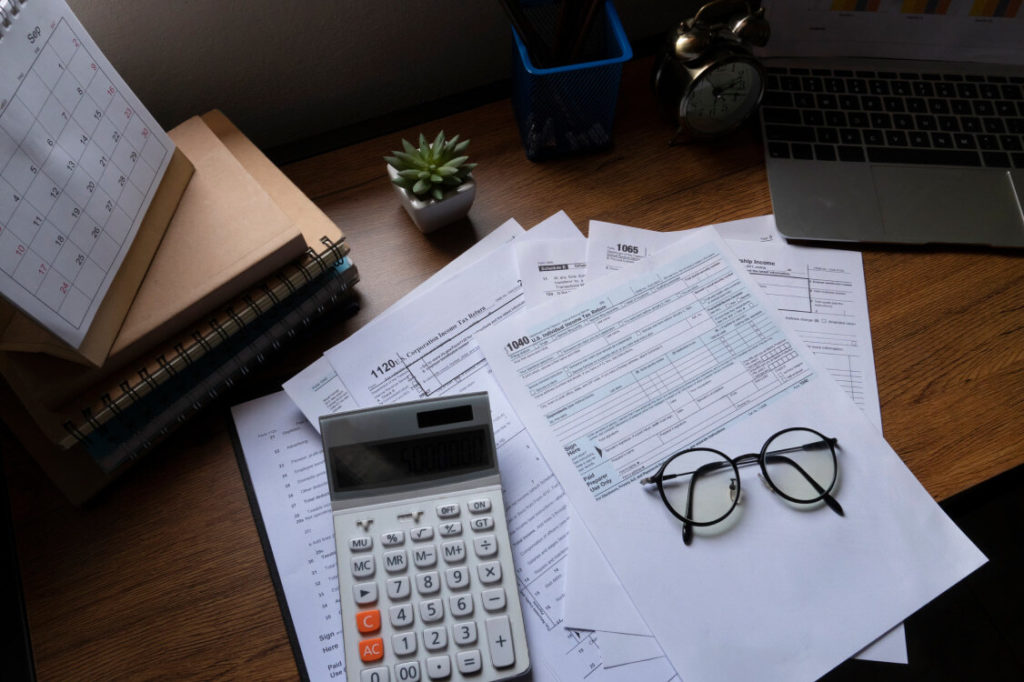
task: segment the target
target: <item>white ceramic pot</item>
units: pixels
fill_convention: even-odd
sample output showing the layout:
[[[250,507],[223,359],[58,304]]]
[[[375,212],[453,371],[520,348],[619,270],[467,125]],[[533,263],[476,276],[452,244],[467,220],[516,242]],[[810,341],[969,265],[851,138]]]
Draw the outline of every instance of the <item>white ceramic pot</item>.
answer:
[[[428,233],[458,220],[466,216],[475,198],[476,188],[475,181],[471,179],[450,191],[439,201],[432,199],[422,201],[410,192],[392,182],[392,186],[398,195],[405,209],[413,221],[422,232]],[[398,173],[394,167],[387,165],[389,179],[393,181]]]

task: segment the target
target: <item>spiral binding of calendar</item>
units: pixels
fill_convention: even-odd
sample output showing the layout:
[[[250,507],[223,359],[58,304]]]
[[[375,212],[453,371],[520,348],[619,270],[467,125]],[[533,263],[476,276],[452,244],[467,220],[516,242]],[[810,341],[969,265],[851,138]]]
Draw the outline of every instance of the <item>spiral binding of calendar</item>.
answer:
[[[4,40],[6,36],[10,31],[21,10],[22,6],[26,5],[29,0],[0,0],[0,41]]]
[[[172,344],[173,353],[156,355],[147,366],[139,369],[119,383],[120,393],[113,395],[105,392],[93,406],[82,409],[80,424],[68,419],[64,424],[66,435],[58,445],[67,449],[79,442],[89,446],[91,436],[109,425],[136,404],[141,402],[176,376],[229,342],[233,348],[240,333],[327,271],[345,261],[350,248],[344,240],[336,242],[322,236],[321,241],[325,248],[319,253],[307,248],[306,256],[300,262],[287,266],[237,301],[206,321],[205,326],[185,334]]]

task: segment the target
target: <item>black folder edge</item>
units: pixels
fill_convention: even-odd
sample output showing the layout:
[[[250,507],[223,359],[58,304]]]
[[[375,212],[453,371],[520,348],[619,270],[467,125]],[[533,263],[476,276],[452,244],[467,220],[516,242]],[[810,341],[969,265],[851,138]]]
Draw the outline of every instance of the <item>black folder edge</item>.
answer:
[[[258,533],[270,576],[277,598],[282,617],[298,670],[300,681],[311,682],[304,659],[275,559],[248,468],[235,423],[229,407],[225,412],[232,444],[251,511]]]

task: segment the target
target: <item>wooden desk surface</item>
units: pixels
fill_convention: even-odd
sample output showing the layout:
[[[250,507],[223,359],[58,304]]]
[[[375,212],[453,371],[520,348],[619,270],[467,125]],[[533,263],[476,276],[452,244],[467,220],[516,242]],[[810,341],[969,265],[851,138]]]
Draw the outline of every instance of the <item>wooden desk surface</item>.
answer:
[[[198,678],[289,679],[297,675],[294,661],[230,439],[227,406],[220,406],[189,423],[88,508],[71,508],[9,435],[0,436],[39,679]],[[428,137],[440,129],[473,139],[469,151],[477,163],[478,196],[468,221],[430,236],[420,234],[397,203],[386,180],[382,156],[419,131],[418,127],[290,165],[285,171],[345,230],[361,274],[362,310],[355,318],[331,324],[324,334],[290,349],[262,374],[267,392],[389,306],[485,233],[511,216],[527,227],[562,209],[584,229],[591,218],[659,230],[675,230],[772,212],[760,144],[748,129],[722,145],[668,148],[673,128],[656,117],[647,85],[649,62],[627,64],[612,152],[538,165],[525,159],[508,100],[424,125]],[[868,248],[863,252],[885,436],[934,497],[940,500],[1024,462],[1020,425],[1024,407],[1024,260],[1017,254]]]

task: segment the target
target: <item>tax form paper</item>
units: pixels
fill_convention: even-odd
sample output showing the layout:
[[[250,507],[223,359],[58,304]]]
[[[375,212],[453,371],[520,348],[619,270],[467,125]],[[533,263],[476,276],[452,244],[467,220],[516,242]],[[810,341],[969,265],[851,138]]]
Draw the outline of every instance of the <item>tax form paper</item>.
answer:
[[[701,231],[633,268],[612,274],[482,332],[477,338],[496,378],[629,595],[681,678],[687,682],[746,680],[814,680],[855,653],[986,561],[932,499],[878,432],[784,323],[714,231]],[[791,426],[807,426],[838,439],[840,482],[834,493],[846,512],[842,517],[826,509],[797,510],[758,483],[755,468],[741,469],[742,501],[737,522],[722,533],[696,535],[690,547],[682,543],[680,522],[667,511],[654,487],[638,483],[675,451],[702,444],[735,456],[758,451],[769,435]]]

